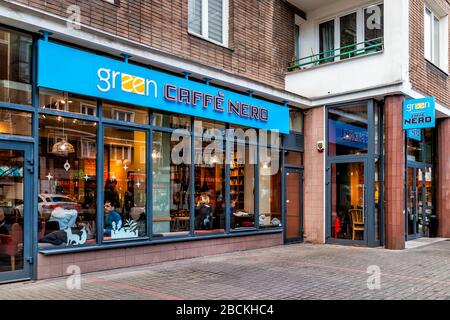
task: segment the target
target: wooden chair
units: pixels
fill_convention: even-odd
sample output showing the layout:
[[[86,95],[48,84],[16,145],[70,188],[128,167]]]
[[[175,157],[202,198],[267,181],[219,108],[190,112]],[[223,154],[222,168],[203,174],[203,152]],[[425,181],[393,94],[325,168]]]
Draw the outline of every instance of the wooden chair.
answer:
[[[364,219],[363,210],[361,209],[352,209],[348,211],[350,215],[352,220],[352,240],[355,240],[356,232],[363,232],[363,236],[364,234],[364,229],[365,231],[364,224]]]

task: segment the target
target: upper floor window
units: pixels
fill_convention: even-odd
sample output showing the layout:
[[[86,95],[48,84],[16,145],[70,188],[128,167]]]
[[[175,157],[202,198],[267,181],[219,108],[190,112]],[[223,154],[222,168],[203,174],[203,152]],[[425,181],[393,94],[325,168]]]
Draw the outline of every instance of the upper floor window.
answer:
[[[448,16],[442,15],[427,7],[425,7],[424,26],[424,42],[425,58],[432,63],[446,72],[448,71]]]
[[[228,0],[189,0],[189,4],[188,11],[189,9],[188,28],[189,32],[216,43],[226,46],[228,45]]]
[[[323,22],[319,24],[318,28],[319,42],[319,63],[325,63],[337,60],[342,60],[361,55],[373,52],[377,52],[383,50],[384,22],[384,4],[377,4],[360,8],[353,11]]]
[[[4,101],[10,103],[31,105],[31,71],[32,49],[32,37],[22,33],[0,28],[0,101]]]

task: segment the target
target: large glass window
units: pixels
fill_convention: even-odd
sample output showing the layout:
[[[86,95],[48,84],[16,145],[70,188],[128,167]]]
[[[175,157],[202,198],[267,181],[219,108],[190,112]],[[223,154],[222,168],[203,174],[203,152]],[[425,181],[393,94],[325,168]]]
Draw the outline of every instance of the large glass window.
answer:
[[[371,52],[382,51],[383,47],[377,45],[383,43],[384,29],[384,4],[374,5],[368,7],[364,9],[364,37],[366,52]]]
[[[0,109],[0,134],[5,134],[27,136],[32,136],[32,113],[23,112],[12,110],[4,109]]]
[[[153,114],[152,121],[152,125],[155,126],[168,128],[179,129],[185,129],[190,130],[191,123],[191,119],[189,116],[185,116],[177,114],[154,113]]]
[[[61,117],[41,115],[39,123],[39,174],[38,197],[39,235],[40,247],[60,245],[76,245],[91,244],[96,242],[96,217],[97,213],[96,202],[96,182],[97,178],[96,171],[96,122],[83,121]]]
[[[190,227],[190,166],[191,160],[190,156],[191,140],[188,130],[184,136],[181,132],[178,134],[174,134],[159,132],[153,132],[152,159],[153,166],[152,170],[153,184],[153,236],[176,236],[189,235]]]
[[[260,160],[259,167],[259,227],[279,227],[282,225],[281,204],[281,193],[278,189],[281,184],[280,151],[278,147],[273,148],[261,147],[259,149],[260,154],[259,159]]]
[[[120,129],[107,126],[104,130],[104,179],[105,183],[104,190],[104,236],[106,240],[141,237],[146,235],[146,132],[135,130]]]
[[[341,46],[340,54],[341,54],[340,58],[341,60],[349,58],[355,56],[356,52],[353,51],[356,49],[357,37],[357,16],[356,12],[351,14],[347,15],[340,18],[340,48]]]
[[[69,93],[65,92],[41,88],[39,91],[39,104],[40,108],[67,112],[86,115],[91,116],[97,116],[97,101],[93,98],[87,97],[76,94]]]
[[[195,120],[195,177],[194,181],[195,189],[195,228],[197,234],[213,232],[224,232],[225,228],[225,176],[224,153],[224,140],[225,126],[222,124],[206,121]]]
[[[255,216],[255,172],[257,145],[245,144],[235,142],[232,146],[230,168],[230,197],[231,229],[254,227]]]
[[[0,28],[0,101],[4,101],[19,104],[31,105],[31,72],[32,50],[32,37],[25,34]]]
[[[321,53],[320,59],[324,59],[320,63],[334,62],[334,54],[335,38],[335,21],[331,20],[320,24],[319,27],[319,42],[320,44],[319,49]],[[325,58],[331,57],[328,59]]]
[[[298,133],[302,133],[303,131],[303,113],[299,110],[294,109],[290,109],[290,131],[293,132]]]
[[[366,154],[368,151],[369,136],[368,135],[368,107],[366,103],[365,104],[330,108],[328,112],[328,152],[329,156],[335,156],[355,154]]]

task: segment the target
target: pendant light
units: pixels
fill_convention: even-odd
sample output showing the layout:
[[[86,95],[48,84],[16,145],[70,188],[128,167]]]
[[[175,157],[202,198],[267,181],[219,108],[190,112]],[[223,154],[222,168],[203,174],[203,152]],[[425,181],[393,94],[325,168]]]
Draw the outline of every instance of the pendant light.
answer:
[[[52,147],[52,153],[57,154],[63,155],[67,155],[69,153],[74,153],[75,151],[74,146],[67,141],[66,141],[64,133],[65,133],[64,122],[64,118],[58,116],[58,120],[62,120],[63,124],[62,137],[64,138],[60,141],[55,143]]]

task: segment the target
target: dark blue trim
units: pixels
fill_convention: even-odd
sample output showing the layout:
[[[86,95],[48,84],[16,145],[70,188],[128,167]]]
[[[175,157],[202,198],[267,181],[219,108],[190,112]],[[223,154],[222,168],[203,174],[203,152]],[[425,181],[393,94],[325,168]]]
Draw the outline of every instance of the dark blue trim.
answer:
[[[152,189],[153,181],[153,160],[152,156],[153,148],[153,131],[151,130],[146,132],[146,138],[147,142],[146,151],[146,199],[147,197],[146,204],[146,217],[147,235],[151,241],[152,240],[153,234],[153,187]],[[151,117],[150,112],[149,114],[149,120]]]
[[[194,117],[191,117],[191,151],[190,172],[189,170],[190,176],[190,194],[189,192],[190,200],[190,236],[193,237],[195,236],[195,205],[196,207],[195,200],[195,128],[194,124],[195,122]]]
[[[231,226],[231,213],[230,206],[231,202],[230,197],[230,164],[231,158],[228,158],[228,155],[231,155],[231,147],[232,143],[230,141],[224,140],[225,146],[225,153],[224,157],[225,161],[225,202],[225,229],[227,234],[231,233],[230,232]],[[226,124],[226,129],[228,129],[230,124]]]
[[[104,205],[104,175],[103,177],[104,169],[104,129],[102,117],[102,100],[98,99],[97,102],[97,109],[99,120],[97,127],[97,161],[96,165],[97,191],[97,208],[96,212],[97,238],[97,244],[101,244],[103,242],[104,218],[103,219],[104,213],[103,207]]]
[[[36,280],[38,273],[38,241],[37,237],[38,231],[38,202],[33,200],[38,198],[39,186],[39,116],[38,112],[39,96],[37,85],[37,56],[38,52],[36,43],[38,38],[35,34],[33,37],[33,43],[32,74],[32,90],[33,120],[32,127],[34,143],[33,150],[34,172],[32,179],[32,186],[30,186],[32,197],[32,221],[33,227],[32,240],[32,254],[34,262],[32,270],[32,278]]]
[[[34,105],[34,101],[33,103],[30,107],[30,105],[25,105],[17,104],[1,101],[0,102],[0,108],[4,108],[13,110],[29,112],[34,112],[35,110]],[[33,90],[34,92],[33,85],[32,87],[32,96],[34,95]],[[33,96],[32,99],[33,100],[34,100]]]
[[[43,114],[53,116],[59,116],[67,118],[74,119],[89,121],[93,121],[94,122],[99,120],[99,118],[86,115],[83,114],[73,113],[63,111],[44,108],[40,108],[39,110],[39,114]]]

